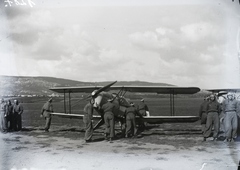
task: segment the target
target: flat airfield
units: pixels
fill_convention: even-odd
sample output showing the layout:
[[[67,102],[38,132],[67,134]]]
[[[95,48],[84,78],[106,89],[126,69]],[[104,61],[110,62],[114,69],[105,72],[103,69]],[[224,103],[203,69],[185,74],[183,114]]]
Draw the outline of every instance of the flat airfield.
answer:
[[[139,138],[130,139],[122,138],[118,135],[116,140],[112,143],[104,141],[103,134],[103,126],[94,132],[93,142],[89,143],[85,143],[83,139],[84,135],[83,124],[81,120],[67,119],[52,117],[52,125],[48,133],[43,131],[45,120],[39,117],[42,106],[47,99],[24,99],[21,101],[24,108],[23,119],[23,130],[19,132],[12,132],[4,134],[0,133],[0,169],[25,170],[40,170],[44,169],[55,170],[61,169],[62,170],[76,169],[93,170],[97,169],[122,170],[130,169],[133,170],[195,170],[237,170],[240,158],[240,142],[225,143],[221,141],[214,142],[210,139],[202,143],[202,139],[200,122],[188,123],[166,123],[159,125],[150,125],[148,130],[144,131]],[[176,115],[197,115],[201,99],[177,99],[176,108]],[[166,113],[168,109],[165,104],[170,100],[166,99],[153,100],[146,99],[146,103],[150,106],[150,111],[153,115],[157,115],[157,111]],[[62,101],[56,98],[53,103],[55,111],[62,111]],[[81,102],[74,111],[76,112],[82,108],[86,102]]]

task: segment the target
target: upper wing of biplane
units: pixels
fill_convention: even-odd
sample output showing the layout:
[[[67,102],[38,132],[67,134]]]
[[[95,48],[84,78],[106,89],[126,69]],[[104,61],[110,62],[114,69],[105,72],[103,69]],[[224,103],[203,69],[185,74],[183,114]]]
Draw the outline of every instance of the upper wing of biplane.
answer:
[[[70,100],[71,97],[70,96],[71,93],[90,93],[96,90],[99,92],[102,90],[106,91],[113,90],[120,90],[119,93],[120,96],[124,95],[126,91],[130,92],[149,93],[168,94],[170,94],[170,112],[171,116],[174,116],[175,115],[174,101],[174,95],[179,94],[192,94],[196,93],[200,91],[200,88],[196,87],[187,87],[167,86],[111,86],[116,83],[116,81],[106,86],[89,86],[69,87],[56,87],[49,89],[51,90],[58,93],[64,93],[64,100],[65,98],[65,94],[69,94],[69,105],[71,105]],[[65,109],[65,105],[64,103],[64,107]]]
[[[201,90],[197,87],[186,87],[168,86],[112,86],[105,90],[122,90],[132,92],[152,93],[165,94],[193,94],[198,92]],[[104,86],[81,86],[77,87],[56,87],[49,89],[55,92],[62,93],[90,93],[95,90],[97,90],[103,87]]]

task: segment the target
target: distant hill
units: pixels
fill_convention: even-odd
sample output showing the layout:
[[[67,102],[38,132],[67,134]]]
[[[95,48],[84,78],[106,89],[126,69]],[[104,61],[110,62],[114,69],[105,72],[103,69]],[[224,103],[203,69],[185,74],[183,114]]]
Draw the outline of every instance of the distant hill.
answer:
[[[94,86],[105,85],[111,82],[85,82],[77,81],[66,79],[50,77],[33,77],[11,76],[0,76],[0,95],[48,95],[53,93],[49,88],[60,86]],[[139,81],[121,81],[116,84],[117,85],[126,85],[147,86],[172,86],[172,85],[164,83],[154,83]]]

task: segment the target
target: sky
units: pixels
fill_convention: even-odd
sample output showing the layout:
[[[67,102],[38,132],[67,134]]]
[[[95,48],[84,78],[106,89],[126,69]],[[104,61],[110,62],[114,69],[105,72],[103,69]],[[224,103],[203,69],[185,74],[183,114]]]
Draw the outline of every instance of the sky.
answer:
[[[239,66],[240,44],[240,6],[237,1],[227,0],[184,0],[132,0],[91,0],[87,1],[79,0],[58,0],[52,1],[24,0],[25,4],[20,5],[22,1],[15,1],[9,2],[1,0],[0,5],[0,75],[23,76],[48,76],[83,81],[135,81],[135,80],[152,82],[167,83],[179,86],[196,86],[202,88],[240,88],[240,70]]]

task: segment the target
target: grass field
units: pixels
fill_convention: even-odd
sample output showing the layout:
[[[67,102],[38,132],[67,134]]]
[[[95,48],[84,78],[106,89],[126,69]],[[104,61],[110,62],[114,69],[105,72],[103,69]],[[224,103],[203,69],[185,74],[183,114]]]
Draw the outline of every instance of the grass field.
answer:
[[[19,132],[13,132],[4,134],[0,133],[0,155],[2,155],[0,162],[0,169],[65,169],[91,169],[119,169],[146,170],[153,169],[157,170],[164,169],[178,169],[187,170],[198,169],[211,170],[215,169],[222,170],[228,169],[233,170],[237,169],[240,156],[240,147],[239,142],[231,143],[226,143],[219,141],[212,142],[209,138],[206,142],[202,142],[201,126],[199,121],[192,123],[167,123],[151,126],[137,138],[123,138],[118,135],[112,144],[104,140],[104,128],[100,128],[94,131],[92,143],[84,143],[84,133],[82,120],[72,119],[65,119],[57,117],[53,117],[50,132],[47,133],[42,130],[46,120],[40,117],[41,108],[48,98],[19,98],[24,108],[23,119],[23,130]],[[175,103],[176,115],[192,115],[197,116],[200,103],[202,102],[202,98],[176,98]],[[152,115],[170,115],[169,99],[165,98],[144,98],[149,107]],[[54,111],[59,112],[63,112],[63,98],[53,98]],[[82,100],[73,109],[73,113],[79,113],[87,102]],[[73,99],[73,103],[77,101],[77,99]]]
[[[31,97],[33,98],[29,98],[25,97],[27,98],[19,98],[19,100],[23,106],[24,110],[23,117],[23,126],[32,126],[36,127],[43,126],[45,122],[43,118],[40,118],[41,109],[43,105],[43,104],[49,99],[44,97],[40,98],[35,97],[37,98]],[[200,104],[201,104],[202,100],[201,98],[176,98],[175,101],[175,115],[180,116],[180,115],[191,116],[198,116],[198,112]],[[170,100],[167,98],[145,98],[145,103],[148,105],[150,112],[151,115],[156,116],[154,115],[169,116],[170,114]],[[52,121],[52,125],[59,125],[59,126],[63,125],[72,126],[81,126],[82,124],[81,120],[69,119],[65,119],[57,117],[53,117]],[[87,101],[83,100],[84,101],[76,102],[80,100],[73,98],[72,101],[72,106],[75,105],[72,109],[72,113],[81,113]],[[57,112],[64,112],[64,105],[63,98],[53,98],[53,103],[54,111]],[[140,100],[131,100],[136,103]]]

